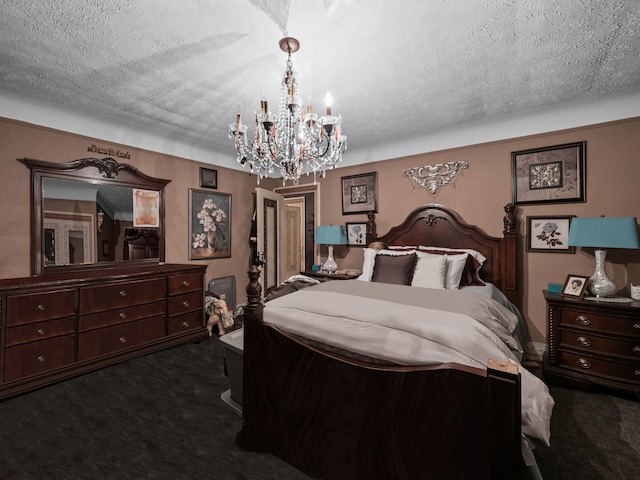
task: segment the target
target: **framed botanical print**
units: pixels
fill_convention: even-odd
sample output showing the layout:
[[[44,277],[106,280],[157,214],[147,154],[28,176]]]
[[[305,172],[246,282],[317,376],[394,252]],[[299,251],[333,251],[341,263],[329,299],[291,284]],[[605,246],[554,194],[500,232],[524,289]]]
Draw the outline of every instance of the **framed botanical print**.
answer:
[[[224,193],[214,193],[207,191],[189,189],[189,260],[195,260],[230,257],[231,253],[231,195]]]
[[[367,222],[346,222],[347,242],[348,246],[355,246],[366,247],[366,236]]]
[[[362,214],[370,211],[377,212],[377,172],[341,177],[342,187],[342,214]]]
[[[575,253],[575,247],[568,244],[569,231],[571,220],[575,216],[527,216],[526,231],[527,229],[527,252],[557,253]]]
[[[521,151],[512,152],[512,178],[513,204],[520,204],[585,202],[585,159],[586,141]]]

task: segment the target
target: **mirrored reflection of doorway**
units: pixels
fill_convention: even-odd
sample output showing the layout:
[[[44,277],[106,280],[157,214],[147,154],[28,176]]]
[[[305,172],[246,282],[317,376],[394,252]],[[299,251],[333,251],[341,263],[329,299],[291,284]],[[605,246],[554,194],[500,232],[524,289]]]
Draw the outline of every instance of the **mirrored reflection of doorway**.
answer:
[[[56,242],[55,233],[55,229],[51,228],[44,228],[44,245],[45,265],[55,265],[56,256],[55,255],[55,240]]]
[[[69,230],[69,246],[68,244],[69,252],[69,264],[79,264],[84,263],[84,232],[81,230]]]

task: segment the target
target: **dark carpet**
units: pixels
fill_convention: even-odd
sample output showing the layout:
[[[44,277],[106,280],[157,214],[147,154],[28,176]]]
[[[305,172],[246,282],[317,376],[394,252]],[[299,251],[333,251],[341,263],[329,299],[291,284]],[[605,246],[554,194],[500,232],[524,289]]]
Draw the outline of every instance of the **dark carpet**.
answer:
[[[216,337],[207,342],[180,346],[123,363],[17,397],[0,402],[0,480],[39,479],[150,479],[309,480],[306,476],[273,456],[247,452],[236,446],[233,439],[241,427],[241,418],[219,397],[230,385],[224,373],[222,344]],[[545,479],[640,479],[640,402],[604,394],[550,387],[556,402],[552,424],[552,447],[537,445],[535,451],[540,469]]]

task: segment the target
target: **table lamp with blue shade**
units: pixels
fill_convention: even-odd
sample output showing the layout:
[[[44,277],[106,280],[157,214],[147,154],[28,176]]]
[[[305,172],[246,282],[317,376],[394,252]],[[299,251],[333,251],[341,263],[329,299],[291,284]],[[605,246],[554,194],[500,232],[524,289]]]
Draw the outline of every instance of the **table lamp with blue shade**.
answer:
[[[569,246],[591,247],[595,248],[595,256],[596,264],[595,271],[588,282],[587,291],[590,295],[604,299],[614,296],[618,290],[614,282],[606,276],[605,265],[606,249],[612,248],[629,249],[639,249],[637,221],[635,217],[598,217],[596,218],[575,218],[571,220],[568,242]]]
[[[318,226],[316,232],[315,243],[321,245],[328,245],[328,257],[323,266],[328,273],[335,273],[338,268],[333,256],[333,245],[343,245],[347,244],[347,239],[345,227],[329,225],[331,226]]]

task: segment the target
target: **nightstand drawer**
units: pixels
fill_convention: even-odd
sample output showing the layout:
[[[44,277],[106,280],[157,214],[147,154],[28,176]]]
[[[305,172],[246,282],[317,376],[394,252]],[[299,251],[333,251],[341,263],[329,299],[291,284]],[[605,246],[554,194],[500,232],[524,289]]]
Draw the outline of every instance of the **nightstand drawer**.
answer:
[[[587,374],[600,376],[609,379],[613,379],[640,384],[640,362],[626,363],[609,361],[607,360],[560,350],[560,368],[569,368]]]
[[[619,335],[632,335],[640,337],[640,320],[624,316],[610,315],[596,312],[586,309],[575,309],[562,308],[560,311],[560,327],[568,326],[592,331],[613,332]]]
[[[562,347],[568,347],[583,351],[587,354],[592,354],[596,353],[601,354],[619,357],[625,357],[629,360],[637,359],[640,362],[640,339],[616,338],[608,336],[602,336],[588,332],[581,332],[567,331],[561,329],[559,342]]]

